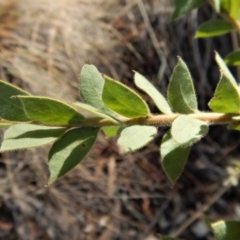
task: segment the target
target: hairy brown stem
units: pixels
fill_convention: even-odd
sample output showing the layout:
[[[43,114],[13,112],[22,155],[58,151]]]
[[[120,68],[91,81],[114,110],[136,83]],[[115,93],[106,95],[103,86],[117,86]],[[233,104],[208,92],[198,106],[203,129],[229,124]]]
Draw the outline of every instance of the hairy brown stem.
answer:
[[[117,126],[126,125],[124,126],[135,125],[145,125],[166,126],[170,126],[172,123],[180,114],[169,114],[165,115],[161,114],[162,115],[151,115],[146,117],[140,118],[135,118],[131,119],[125,118],[120,118],[120,123],[114,123],[109,120],[93,118],[87,119],[83,122],[78,125],[78,126],[85,127],[92,127]],[[217,124],[225,124],[233,122],[232,117],[237,115],[219,113],[207,112],[197,112],[199,113],[188,114],[190,117],[204,121],[210,124],[216,125]]]
[[[26,122],[32,124],[40,125],[55,126],[60,126],[69,128],[76,127],[95,127],[118,126],[144,125],[165,126],[171,126],[172,122],[181,114],[174,113],[170,114],[151,115],[144,117],[138,118],[134,118],[118,117],[118,121],[112,121],[108,119],[96,118],[87,118],[82,122],[78,124],[60,125],[49,124],[45,124],[40,122],[34,121]],[[208,123],[212,125],[224,124],[228,124],[233,122],[233,116],[239,116],[239,114],[229,114],[209,112],[198,112],[187,115],[191,117]],[[0,124],[9,124],[9,126],[18,122],[7,121],[0,118]]]

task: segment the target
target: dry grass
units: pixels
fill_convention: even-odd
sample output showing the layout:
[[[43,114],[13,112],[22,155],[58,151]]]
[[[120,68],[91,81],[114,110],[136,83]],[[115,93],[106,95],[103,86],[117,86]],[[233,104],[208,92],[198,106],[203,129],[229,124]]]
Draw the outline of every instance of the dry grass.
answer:
[[[36,94],[43,94],[62,98],[75,99],[78,93],[78,79],[80,70],[84,63],[93,63],[99,65],[100,69],[109,72],[116,76],[116,71],[113,66],[121,65],[124,70],[123,64],[119,59],[118,54],[121,54],[121,43],[115,40],[116,38],[111,30],[102,19],[105,12],[104,18],[108,18],[107,10],[108,6],[107,1],[85,1],[75,0],[67,1],[63,0],[55,2],[44,0],[34,2],[30,0],[14,1],[3,1],[0,2],[2,11],[0,14],[2,20],[0,25],[1,71],[2,78],[9,80],[8,75],[23,80],[25,85],[29,88]],[[118,52],[113,51],[118,47]],[[110,57],[113,52],[115,57]]]
[[[239,144],[235,136],[225,134],[221,139],[223,148],[219,143],[219,132],[224,132],[223,128],[218,128],[211,136],[196,146],[191,153],[190,161],[183,176],[173,190],[169,184],[160,166],[158,145],[163,131],[159,131],[159,138],[146,149],[131,155],[123,155],[116,145],[114,140],[106,140],[101,134],[95,147],[82,164],[49,188],[44,188],[48,175],[46,163],[48,148],[1,154],[0,160],[0,239],[34,239],[113,240],[117,239],[126,240],[155,240],[158,232],[166,233],[175,232],[177,227],[189,239],[197,239],[194,224],[185,231],[184,224],[188,216],[201,216],[211,205],[204,210],[203,207],[221,186],[220,180],[227,175],[220,162],[238,148]],[[145,74],[158,86],[165,90],[167,80],[177,60],[175,55],[181,55],[188,61],[194,76],[198,80],[197,89],[201,97],[200,106],[206,109],[206,100],[212,92],[212,87],[207,81],[207,71],[211,72],[210,76],[214,83],[217,79],[217,68],[213,68],[209,52],[213,47],[211,42],[202,43],[204,51],[199,52],[199,46],[191,38],[197,21],[196,12],[177,23],[170,24],[169,19],[172,8],[169,0],[134,1],[74,0],[51,1],[47,0],[32,1],[28,0],[0,0],[0,70],[1,78],[18,85],[35,94],[51,96],[71,101],[78,98],[78,75],[83,63],[95,63],[101,71],[123,80],[131,85],[132,69],[137,70]],[[231,205],[223,197],[210,212],[212,216],[225,215],[229,216],[233,214],[237,205]],[[226,40],[222,39],[215,46],[225,46]],[[228,211],[224,211],[222,206],[228,207]],[[206,239],[212,239],[209,235]]]

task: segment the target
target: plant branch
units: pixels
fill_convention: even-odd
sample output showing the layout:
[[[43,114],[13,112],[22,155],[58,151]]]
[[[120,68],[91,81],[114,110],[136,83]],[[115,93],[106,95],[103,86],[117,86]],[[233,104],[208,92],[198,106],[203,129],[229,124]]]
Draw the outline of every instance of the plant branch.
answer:
[[[224,10],[222,10],[221,16],[230,23],[231,23],[233,27],[235,27],[238,32],[240,32],[240,23],[239,21],[234,19],[229,13],[230,12],[228,12]]]
[[[26,123],[40,125],[59,127],[65,127],[69,128],[76,127],[95,127],[118,126],[124,126],[139,125],[143,125],[166,126],[170,126],[175,119],[182,114],[174,113],[172,114],[168,114],[150,115],[145,117],[139,118],[132,118],[132,119],[124,117],[118,117],[119,122],[115,121],[112,121],[108,119],[96,118],[87,118],[82,122],[78,124],[60,125],[51,125],[42,123],[37,121],[25,122]],[[233,116],[239,116],[239,114],[229,114],[210,112],[198,112],[187,115],[191,117],[208,123],[209,124],[214,125],[225,124],[229,124],[233,122]],[[5,121],[7,120],[0,119],[0,124],[9,124],[9,126],[12,124],[18,123],[20,122]]]
[[[116,123],[112,122],[109,120],[105,119],[93,118],[87,119],[83,122],[78,125],[78,126],[85,127],[92,127],[117,126],[126,125],[124,126],[135,125],[145,125],[166,126],[170,126],[172,123],[180,114],[169,114],[165,115],[161,114],[162,115],[151,115],[146,117],[129,119],[123,117],[118,119],[122,122]],[[232,115],[234,114],[228,114],[209,112],[199,112],[197,113],[189,114],[188,116],[204,121],[210,124],[216,125],[217,124],[225,124],[233,122],[232,118],[233,116],[237,116],[238,114]]]
[[[240,32],[240,22],[232,17],[229,13],[230,12],[223,10],[225,9],[221,9],[221,12],[218,13],[222,16],[220,17],[222,17],[227,21],[232,24],[233,27],[236,28],[237,31]],[[214,9],[214,5],[213,0],[208,0],[208,2]]]

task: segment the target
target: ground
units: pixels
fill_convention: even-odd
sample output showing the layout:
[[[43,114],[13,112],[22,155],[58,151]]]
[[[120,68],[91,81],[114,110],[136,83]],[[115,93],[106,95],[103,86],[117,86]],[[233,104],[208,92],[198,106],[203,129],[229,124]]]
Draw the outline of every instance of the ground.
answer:
[[[191,151],[186,168],[176,185],[172,187],[163,171],[159,154],[159,144],[166,128],[159,129],[157,139],[146,147],[132,154],[125,154],[116,144],[116,139],[107,139],[101,133],[94,148],[84,161],[68,174],[48,188],[44,187],[48,179],[47,154],[50,146],[42,148],[2,153],[0,159],[0,239],[37,239],[42,240],[55,239],[142,240],[156,240],[158,233],[181,237],[190,240],[209,240],[214,239],[203,223],[205,215],[211,218],[240,219],[239,188],[224,184],[225,180],[228,176],[226,169],[232,159],[239,160],[240,133],[227,130],[225,126],[212,126],[208,136],[196,144]],[[174,22],[170,22],[170,15],[173,9],[170,1],[159,0],[143,1],[82,1],[78,0],[51,2],[43,0],[33,4],[31,0],[1,0],[0,54],[1,78],[17,85],[37,95],[46,95],[69,101],[80,100],[78,96],[78,76],[83,63],[93,63],[103,72],[133,87],[132,70],[136,70],[145,76],[165,94],[171,73],[177,61],[177,56],[181,56],[189,67],[194,79],[200,109],[209,111],[207,103],[212,96],[219,77],[219,70],[214,61],[213,50],[217,50],[223,57],[231,50],[233,36],[228,35],[218,38],[199,41],[193,38],[197,25],[215,14],[206,6]],[[146,95],[141,93],[148,102],[153,112],[158,112]]]

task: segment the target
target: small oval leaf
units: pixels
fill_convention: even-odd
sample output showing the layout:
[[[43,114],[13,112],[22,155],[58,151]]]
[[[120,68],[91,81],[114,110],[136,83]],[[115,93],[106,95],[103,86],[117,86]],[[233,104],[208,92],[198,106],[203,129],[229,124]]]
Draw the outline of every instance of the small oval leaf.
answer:
[[[188,13],[194,9],[195,9],[201,6],[205,1],[206,0],[176,0],[174,1],[175,7],[174,11],[171,18],[173,20],[174,20]]]
[[[172,112],[170,107],[168,103],[161,93],[143,76],[137,72],[135,72],[134,78],[136,86],[143,91],[148,94],[151,99],[152,97],[152,99],[158,108],[161,112],[167,114],[171,114]]]
[[[109,120],[114,123],[118,123],[120,122],[111,116],[107,114],[100,112],[100,110],[96,109],[97,108],[93,107],[90,105],[79,102],[75,102],[74,105],[75,105],[82,110],[83,110],[91,114],[101,118]]]
[[[153,140],[157,133],[157,128],[153,126],[143,126],[135,125],[133,126],[128,127],[124,129],[123,129],[118,140],[118,143],[127,153],[135,151],[145,146],[151,141]]]
[[[0,122],[0,128],[7,128],[15,124],[14,122]]]
[[[240,222],[238,221],[229,220],[229,221],[220,220],[210,224],[212,230],[216,239],[217,240],[239,240],[240,232]]]
[[[225,63],[228,65],[236,66],[240,65],[240,49],[237,50],[232,52],[227,55],[224,59]]]
[[[28,121],[29,119],[26,115],[21,102],[19,99],[15,99],[11,98],[12,96],[21,95],[31,95],[23,90],[3,81],[0,81],[0,117],[7,120],[14,121]]]
[[[213,20],[207,21],[203,23],[199,26],[195,35],[196,38],[205,38],[219,36],[228,33],[234,29],[234,28],[231,23],[228,22],[222,19],[216,19],[218,20]]]
[[[204,122],[186,115],[179,115],[173,122],[171,128],[171,134],[173,139],[179,144],[183,146],[190,146],[207,134],[208,130],[208,125]]]
[[[123,116],[131,118],[135,118],[147,116],[149,114],[149,110],[147,105],[143,99],[136,93],[131,89],[127,87],[119,82],[112,79],[106,76],[104,76],[105,81],[102,98],[105,105],[110,109],[114,111]]]
[[[167,176],[173,185],[175,183],[180,176],[183,170],[187,160],[189,154],[190,148],[191,147],[186,147],[184,148],[172,138],[170,131],[168,131],[164,136],[161,143],[160,150],[162,161],[163,168]]]
[[[44,124],[61,125],[76,124],[81,122],[85,119],[84,116],[77,112],[78,111],[71,106],[66,103],[63,102],[55,99],[45,97],[33,96],[19,96],[17,97],[21,100],[26,114],[30,120],[39,122]]]
[[[20,149],[31,148],[41,146],[52,142],[61,136],[66,130],[65,128],[54,127],[50,127],[37,125],[22,123],[18,124],[15,124],[7,129],[4,135],[4,138],[1,147],[0,151],[7,151]]]
[[[119,135],[120,131],[122,128],[123,127],[117,126],[110,126],[108,127],[103,127],[102,130],[103,130],[106,137],[109,138],[114,137],[118,135]]]
[[[236,81],[232,74],[226,65],[224,61],[221,57],[216,51],[215,54],[215,60],[217,63],[219,67],[221,72],[223,72],[232,83],[233,84],[237,85]]]
[[[160,240],[184,240],[182,239],[173,237],[161,236]]]
[[[240,95],[238,85],[234,82],[228,77],[224,74],[222,74],[222,75],[215,91],[214,96],[210,101],[208,105],[213,111],[223,113],[238,113],[240,110]]]
[[[233,122],[228,125],[227,128],[227,129],[232,130],[240,131],[240,116],[236,116],[238,117],[234,117],[232,118]]]
[[[222,0],[212,0],[212,2],[211,3],[216,12],[219,13],[220,11],[220,1]]]
[[[179,60],[172,74],[168,88],[168,99],[172,108],[177,112],[180,113],[193,113],[196,109],[197,111],[197,101],[195,92],[192,79],[189,71],[186,65],[183,60],[179,58]]]
[[[240,2],[240,1],[236,0],[221,0],[221,8],[227,12],[229,13],[229,14],[234,20],[238,20],[239,16]]]
[[[49,185],[68,172],[73,168],[86,156],[93,146],[97,137],[99,129],[95,128],[76,128],[68,131],[59,139],[54,143],[49,153],[49,160],[48,164],[50,173]]]
[[[111,110],[107,109],[102,100],[102,95],[104,84],[104,80],[101,74],[98,70],[94,65],[84,65],[81,71],[80,78],[80,93],[85,103],[86,103],[98,109],[103,113],[105,113],[113,116],[115,115]]]

